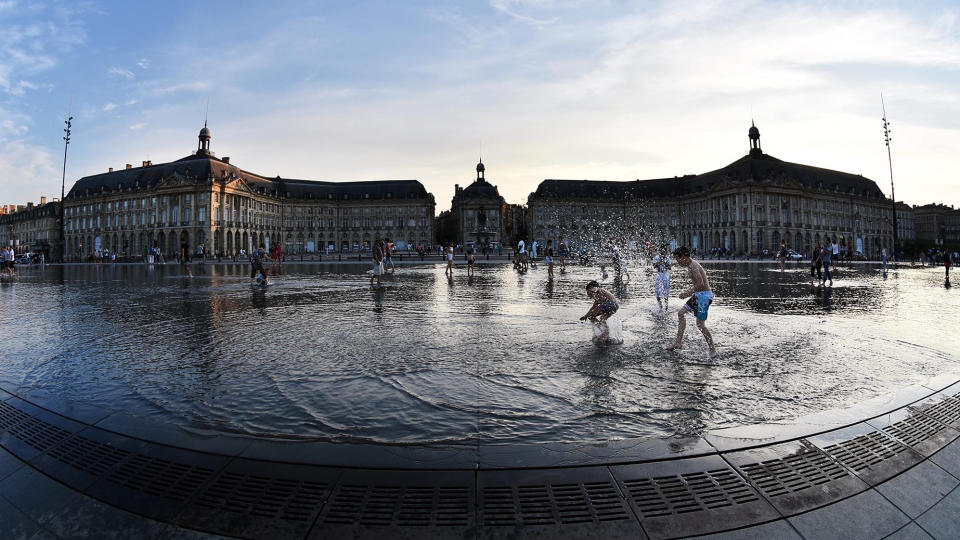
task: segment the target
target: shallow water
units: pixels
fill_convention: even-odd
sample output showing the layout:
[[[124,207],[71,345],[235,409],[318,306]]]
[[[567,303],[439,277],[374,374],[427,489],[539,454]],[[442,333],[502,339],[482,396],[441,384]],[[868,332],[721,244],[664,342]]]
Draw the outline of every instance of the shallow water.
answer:
[[[705,264],[716,295],[707,320],[722,357],[712,362],[691,315],[682,352],[664,351],[677,329],[678,293],[690,283],[675,267],[669,315],[658,315],[649,268],[634,265],[630,284],[601,283],[621,298],[621,308],[612,320],[623,344],[595,346],[592,325],[577,320],[590,307],[583,284],[600,277],[598,269],[576,267],[550,281],[544,266],[519,276],[507,265],[481,265],[471,281],[462,269],[448,282],[441,266],[405,266],[384,281],[385,290],[371,290],[366,265],[291,265],[267,288],[251,287],[247,266],[209,264],[185,278],[177,265],[74,266],[21,269],[15,281],[0,282],[0,380],[9,386],[44,390],[72,399],[184,426],[286,438],[403,443],[590,441],[645,436],[696,435],[707,429],[782,419],[852,404],[956,368],[960,341],[956,328],[957,292],[944,287],[942,268],[904,268],[884,276],[876,266],[840,267],[832,288],[810,287],[803,264],[783,274],[772,264]]]

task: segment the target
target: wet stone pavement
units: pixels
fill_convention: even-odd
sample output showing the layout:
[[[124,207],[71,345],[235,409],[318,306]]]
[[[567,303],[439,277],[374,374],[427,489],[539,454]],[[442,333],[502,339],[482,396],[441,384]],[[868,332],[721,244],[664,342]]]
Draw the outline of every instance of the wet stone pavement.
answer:
[[[620,297],[619,346],[597,347],[590,342],[592,329],[576,320],[590,306],[582,287],[598,270],[577,267],[548,281],[544,267],[519,277],[507,266],[483,265],[472,280],[459,270],[450,282],[436,266],[405,266],[380,289],[371,289],[361,266],[291,265],[266,289],[250,286],[245,266],[208,265],[187,278],[173,265],[150,268],[140,265],[49,267],[21,272],[15,283],[0,283],[0,336],[8,345],[0,374],[0,521],[12,537],[204,537],[200,533],[244,537],[369,537],[387,532],[412,537],[681,537],[725,531],[726,537],[932,537],[948,538],[957,531],[960,392],[955,375],[958,338],[943,330],[953,302],[936,269],[906,268],[884,274],[868,264],[841,268],[832,289],[811,286],[800,268],[782,274],[771,264],[706,264],[718,299],[708,318],[722,357],[710,362],[695,326],[689,323],[684,352],[663,351],[676,328],[675,315],[659,316],[646,268],[633,267],[630,282],[602,283]],[[688,283],[674,271],[674,295]]]

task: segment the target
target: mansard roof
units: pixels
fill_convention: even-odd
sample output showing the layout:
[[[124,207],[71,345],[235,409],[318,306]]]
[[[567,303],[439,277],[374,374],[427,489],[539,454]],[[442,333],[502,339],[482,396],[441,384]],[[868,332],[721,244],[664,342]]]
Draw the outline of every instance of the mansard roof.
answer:
[[[252,190],[274,196],[311,199],[324,199],[349,200],[395,198],[428,198],[432,200],[432,196],[418,180],[384,180],[344,182],[316,181],[276,177],[270,178],[243,170],[222,159],[199,152],[171,162],[119,170],[84,177],[75,182],[65,199],[107,191],[136,188],[153,189],[164,183],[204,185],[221,180],[232,181],[241,180]]]
[[[808,189],[837,190],[841,193],[849,193],[861,196],[880,198],[886,197],[875,182],[862,176],[816,167],[783,161],[772,156],[757,152],[745,156],[722,168],[702,174],[671,178],[627,181],[560,180],[548,179],[541,182],[531,198],[667,198],[702,193],[741,183],[759,183],[770,181],[798,185]]]
[[[459,192],[455,194],[454,199],[456,201],[462,200],[485,199],[492,199],[502,201],[502,198],[496,186],[482,179],[478,179]]]

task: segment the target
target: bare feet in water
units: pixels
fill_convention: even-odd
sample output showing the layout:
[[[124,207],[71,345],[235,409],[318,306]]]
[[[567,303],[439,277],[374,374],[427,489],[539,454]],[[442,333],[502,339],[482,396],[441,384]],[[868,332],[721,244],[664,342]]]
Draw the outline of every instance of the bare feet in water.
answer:
[[[675,342],[668,345],[665,348],[665,350],[681,350],[683,345]]]

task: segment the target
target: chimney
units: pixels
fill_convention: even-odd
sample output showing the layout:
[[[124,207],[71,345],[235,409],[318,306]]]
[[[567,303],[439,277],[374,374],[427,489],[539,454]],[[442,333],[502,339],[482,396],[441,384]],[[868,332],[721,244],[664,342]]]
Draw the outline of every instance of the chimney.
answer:
[[[152,166],[152,162],[151,160],[147,160],[146,162],[146,166]]]
[[[46,204],[46,198],[45,196],[41,196],[40,200],[40,204],[42,205]]]
[[[146,161],[142,161],[142,167],[146,167],[148,164],[148,162]]]
[[[108,173],[112,173],[114,171],[113,167],[109,167],[111,168],[108,168]]]
[[[230,157],[228,156],[224,156],[223,158],[222,156],[222,161],[227,164],[231,163],[230,162]]]
[[[132,165],[128,163],[126,164],[125,165],[125,169],[127,169],[128,170],[132,168]]]

